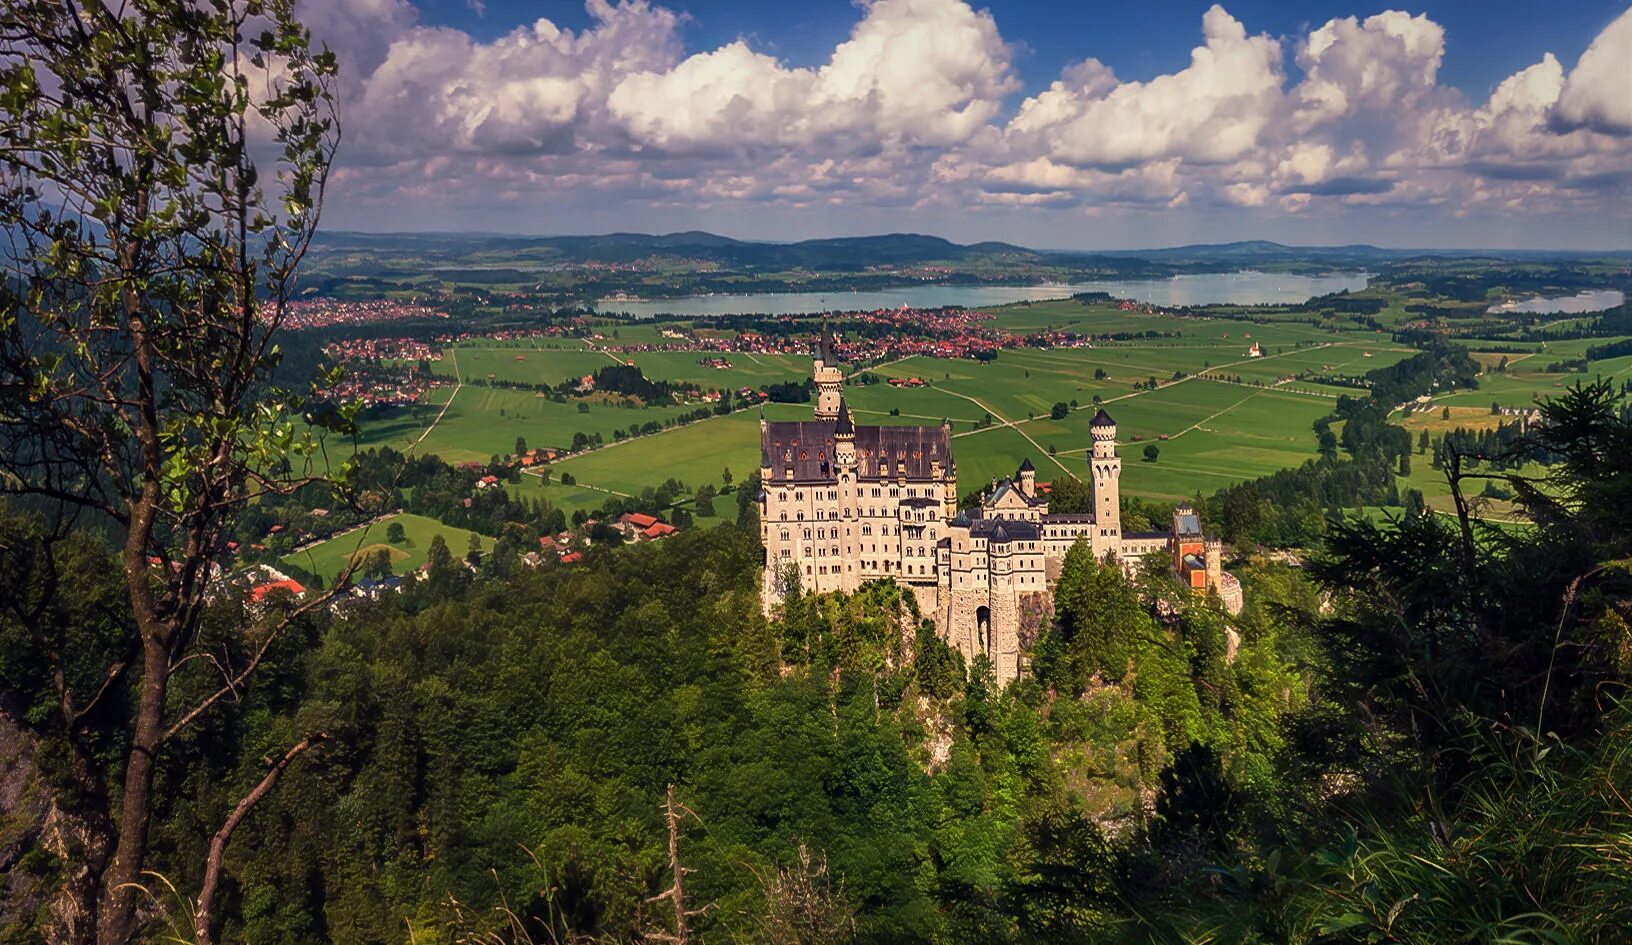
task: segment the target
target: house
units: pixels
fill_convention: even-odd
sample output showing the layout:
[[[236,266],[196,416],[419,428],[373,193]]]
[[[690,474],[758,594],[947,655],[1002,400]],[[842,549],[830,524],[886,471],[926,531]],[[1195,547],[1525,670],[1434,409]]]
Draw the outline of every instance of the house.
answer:
[[[576,563],[582,560],[582,553],[574,551],[562,556],[561,561],[565,564],[571,564]]]
[[[677,530],[674,526],[661,522],[655,522],[640,532],[642,540],[654,541],[674,534]]]
[[[639,540],[645,530],[658,523],[657,519],[653,516],[642,513],[626,513],[618,517],[616,526],[625,539],[630,541]]]
[[[382,578],[366,578],[354,585],[351,592],[352,596],[362,599],[377,600],[386,593],[399,593],[402,588],[402,578],[395,576],[390,576]]]
[[[490,474],[484,476],[479,479],[476,485],[476,489],[486,489],[499,485],[499,480],[497,476]]]
[[[306,588],[298,582],[290,578],[286,578],[256,585],[250,588],[249,594],[251,603],[260,604],[275,592],[286,592],[297,600],[306,594]]]

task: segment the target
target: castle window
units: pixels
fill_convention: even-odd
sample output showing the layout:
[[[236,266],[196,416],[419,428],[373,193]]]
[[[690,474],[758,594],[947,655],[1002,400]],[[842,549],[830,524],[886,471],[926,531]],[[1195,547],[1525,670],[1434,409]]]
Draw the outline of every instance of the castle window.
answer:
[[[782,529],[780,532],[780,537],[782,541],[786,541],[790,540],[790,532],[786,529]]]
[[[804,521],[804,512],[801,510],[796,513],[797,521]]]

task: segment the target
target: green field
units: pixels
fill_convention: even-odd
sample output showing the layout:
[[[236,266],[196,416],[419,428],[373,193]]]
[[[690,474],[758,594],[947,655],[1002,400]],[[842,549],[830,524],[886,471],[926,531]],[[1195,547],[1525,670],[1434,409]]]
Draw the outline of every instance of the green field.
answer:
[[[404,575],[416,569],[425,562],[432,539],[440,533],[456,558],[463,558],[475,533],[445,525],[433,519],[408,513],[400,513],[381,520],[368,527],[320,543],[306,550],[285,556],[282,560],[331,580],[343,570],[353,555],[364,557],[382,548],[389,552],[394,574]],[[406,540],[400,544],[392,544],[386,541],[387,530],[393,521],[403,524]],[[484,550],[492,547],[493,539],[476,535]]]
[[[1030,458],[1044,480],[1082,472],[1096,396],[1118,420],[1126,493],[1168,500],[1181,499],[1300,464],[1316,455],[1312,423],[1332,410],[1336,397],[1357,391],[1304,381],[1276,384],[1281,377],[1303,373],[1357,374],[1394,363],[1413,352],[1373,332],[1334,331],[1291,320],[1262,322],[1144,315],[1066,301],[994,309],[990,317],[1009,328],[1067,327],[1088,334],[1155,331],[1174,333],[1167,337],[1099,342],[1094,348],[1004,349],[994,362],[914,357],[866,369],[885,378],[919,377],[931,385],[916,389],[850,382],[845,397],[859,423],[952,423],[960,491],[969,492]],[[688,409],[675,407],[625,408],[596,404],[584,415],[575,401],[560,405],[530,393],[467,385],[419,448],[458,463],[510,452],[519,434],[532,446],[565,446],[575,432],[602,433],[609,446],[558,461],[547,485],[534,475],[511,488],[571,512],[599,508],[611,495],[635,495],[672,477],[692,487],[719,482],[727,465],[740,481],[758,466],[757,411],[744,411],[612,445],[612,431]],[[729,370],[703,366],[701,352],[636,352],[628,355],[648,377],[723,387],[755,386],[808,377],[807,357],[728,353]],[[602,352],[485,342],[457,349],[459,371],[534,383],[552,382],[615,360]],[[367,441],[404,446],[419,437],[435,411],[369,425]],[[581,345],[662,343],[659,325],[621,324],[597,328],[602,338]],[[765,413],[771,419],[809,418],[812,406],[770,404]],[[1554,380],[1514,372],[1499,381],[1530,392]],[[1054,403],[1077,404],[1062,421],[1049,418]],[[1160,453],[1155,463],[1142,461],[1144,446],[1154,442]],[[729,495],[717,503],[723,514],[735,514]],[[563,471],[577,477],[575,486],[559,483]],[[1262,346],[1263,358],[1247,356],[1253,342]],[[1490,392],[1480,391],[1470,403],[1489,403]],[[1135,390],[1154,377],[1157,389]]]
[[[1066,300],[992,308],[986,319],[1012,331],[1066,329],[1094,337],[1093,348],[1003,349],[994,362],[913,357],[864,369],[883,378],[921,378],[930,386],[915,388],[859,383],[854,365],[844,395],[858,422],[876,424],[952,424],[960,491],[968,493],[1031,458],[1043,480],[1083,472],[1096,397],[1118,421],[1124,492],[1175,501],[1301,464],[1315,456],[1314,421],[1330,413],[1338,396],[1359,396],[1358,389],[1293,379],[1298,375],[1357,375],[1396,363],[1415,352],[1378,331],[1347,322],[1311,325],[1308,313],[1268,311],[1255,320],[1155,315]],[[668,344],[664,328],[696,329],[685,322],[596,323],[590,338],[484,339],[454,348],[436,370],[467,380],[434,430],[425,432],[452,389],[433,389],[428,404],[367,425],[363,445],[387,443],[463,463],[511,452],[519,435],[531,446],[567,446],[575,433],[600,434],[609,445],[556,462],[549,482],[530,474],[511,490],[571,512],[596,510],[610,497],[636,495],[673,477],[693,489],[706,483],[719,486],[726,466],[740,483],[758,464],[757,411],[743,411],[615,444],[613,432],[694,409],[680,406],[623,407],[592,401],[553,402],[530,392],[487,387],[471,380],[553,384],[620,361],[633,361],[648,378],[732,389],[807,378],[811,362],[805,356],[723,353],[728,369],[704,365],[710,353],[657,351],[609,354],[598,346]],[[1478,390],[1449,392],[1409,419],[1408,426],[1476,426],[1489,417],[1489,405],[1524,406],[1583,378],[1632,376],[1632,356],[1593,363],[1588,374],[1547,372],[1549,365],[1582,357],[1587,348],[1613,338],[1529,344],[1498,373],[1501,354],[1468,347],[1485,368]],[[1420,457],[1409,480],[1437,508],[1449,507],[1445,485]],[[771,419],[807,418],[813,405],[769,404],[764,414]],[[717,499],[718,521],[735,514],[735,497]],[[1076,403],[1063,420],[1051,420],[1051,407]],[[1378,319],[1387,325],[1404,313],[1389,309]],[[1158,447],[1156,462],[1142,459],[1147,444]],[[1109,334],[1162,334],[1114,341]],[[1437,420],[1444,406],[1453,407],[1453,421]],[[559,483],[563,471],[577,477],[574,486]],[[1134,389],[1155,379],[1157,389]],[[1248,356],[1255,342],[1263,356]]]
[[[550,385],[554,386],[570,379],[583,376],[610,365],[620,363],[619,359],[606,353],[585,348],[544,348],[462,346],[449,350],[433,367],[435,373],[447,377],[459,376],[466,381],[495,380],[503,382]]]
[[[467,385],[458,391],[443,417],[432,426],[442,405],[447,402],[451,387],[431,390],[430,410],[400,411],[396,416],[366,425],[360,442],[363,447],[385,444],[404,451],[416,443],[420,454],[435,454],[452,463],[471,461],[486,462],[493,454],[507,455],[513,451],[518,435],[531,447],[567,447],[576,432],[599,433],[610,442],[614,431],[653,421],[661,422],[697,407],[667,406],[629,407],[585,400],[557,403],[535,392]],[[587,413],[579,409],[580,403],[587,407]]]

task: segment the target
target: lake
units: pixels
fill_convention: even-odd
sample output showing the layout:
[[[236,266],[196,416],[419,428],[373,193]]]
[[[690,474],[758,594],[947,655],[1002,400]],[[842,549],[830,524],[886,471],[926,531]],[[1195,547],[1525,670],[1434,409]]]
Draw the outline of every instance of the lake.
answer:
[[[1620,290],[1607,289],[1585,291],[1569,296],[1531,298],[1522,302],[1506,302],[1487,309],[1492,313],[1567,314],[1577,314],[1603,311],[1621,305],[1626,299]]]
[[[646,318],[669,315],[687,317],[733,314],[792,315],[836,311],[868,311],[885,308],[989,307],[1017,302],[1061,299],[1082,292],[1106,292],[1116,297],[1165,306],[1216,304],[1242,304],[1295,303],[1333,292],[1364,289],[1370,276],[1362,272],[1308,276],[1250,271],[1181,275],[1165,279],[1095,281],[1070,284],[960,286],[928,285],[860,292],[723,294],[663,300],[601,300],[595,305],[598,311]]]

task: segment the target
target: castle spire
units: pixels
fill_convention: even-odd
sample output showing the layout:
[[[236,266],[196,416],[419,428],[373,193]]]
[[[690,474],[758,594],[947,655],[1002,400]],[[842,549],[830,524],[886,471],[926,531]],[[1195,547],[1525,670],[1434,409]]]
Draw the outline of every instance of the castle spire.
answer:
[[[838,414],[835,429],[835,437],[848,438],[854,438],[855,428],[846,403],[841,395],[839,402]]]

